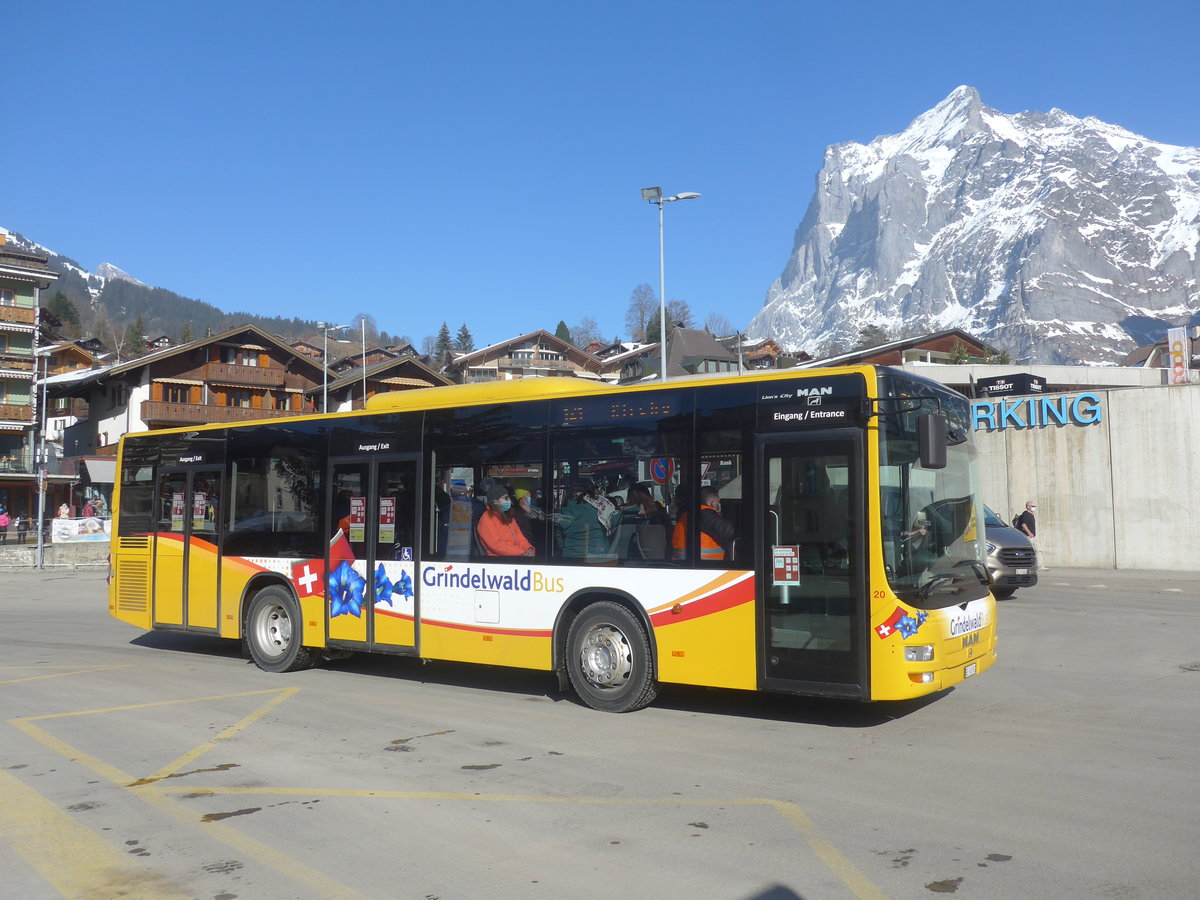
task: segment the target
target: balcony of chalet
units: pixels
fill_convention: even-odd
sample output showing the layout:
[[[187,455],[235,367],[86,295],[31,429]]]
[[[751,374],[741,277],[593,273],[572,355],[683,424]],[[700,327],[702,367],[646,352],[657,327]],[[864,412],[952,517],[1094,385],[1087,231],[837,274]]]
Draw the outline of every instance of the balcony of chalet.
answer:
[[[211,362],[204,365],[202,377],[206,382],[251,387],[280,387],[284,385],[286,373],[282,367],[270,366],[249,366],[231,363]]]
[[[141,403],[141,419],[149,425],[165,427],[176,425],[209,424],[225,424],[295,416],[305,414],[305,410],[280,409],[169,402],[148,400]]]
[[[33,411],[31,405],[27,404],[14,404],[6,403],[0,405],[0,420],[10,421],[33,422]]]
[[[0,322],[7,323],[11,323],[32,326],[36,324],[37,309],[16,306],[0,305]]]

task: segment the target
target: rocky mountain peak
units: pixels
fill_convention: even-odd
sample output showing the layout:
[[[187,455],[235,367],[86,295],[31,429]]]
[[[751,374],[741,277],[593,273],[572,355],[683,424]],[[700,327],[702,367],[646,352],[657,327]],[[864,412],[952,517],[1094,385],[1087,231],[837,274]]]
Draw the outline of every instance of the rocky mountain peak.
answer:
[[[792,254],[747,331],[754,337],[773,336],[787,347],[816,352],[855,345],[860,328],[874,324],[894,336],[959,326],[1027,361],[1113,363],[1139,343],[1158,339],[1167,325],[1200,322],[1200,150],[1160,144],[1095,118],[1081,119],[1060,110],[1006,115],[984,105],[976,89],[962,85],[898,134],[828,147],[810,206],[798,229]]]

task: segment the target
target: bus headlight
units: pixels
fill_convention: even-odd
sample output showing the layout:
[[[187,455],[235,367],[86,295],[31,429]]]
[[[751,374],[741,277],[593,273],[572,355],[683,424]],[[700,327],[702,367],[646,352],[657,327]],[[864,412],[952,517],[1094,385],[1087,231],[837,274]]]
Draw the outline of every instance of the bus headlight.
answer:
[[[931,645],[918,645],[914,646],[904,646],[905,660],[908,662],[928,662],[933,660],[934,656],[934,647]]]

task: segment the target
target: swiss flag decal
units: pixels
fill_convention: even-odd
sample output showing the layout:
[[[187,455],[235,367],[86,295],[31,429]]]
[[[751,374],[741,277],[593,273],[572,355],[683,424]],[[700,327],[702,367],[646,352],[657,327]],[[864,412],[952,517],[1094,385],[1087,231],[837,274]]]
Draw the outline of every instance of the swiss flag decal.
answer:
[[[301,598],[312,596],[324,596],[325,565],[323,560],[309,560],[292,564],[292,581],[297,590],[297,596]]]

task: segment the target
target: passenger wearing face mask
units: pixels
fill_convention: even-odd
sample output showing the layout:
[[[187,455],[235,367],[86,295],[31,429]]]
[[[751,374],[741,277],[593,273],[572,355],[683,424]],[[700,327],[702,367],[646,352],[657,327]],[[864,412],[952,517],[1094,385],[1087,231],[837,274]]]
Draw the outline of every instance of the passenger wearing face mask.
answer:
[[[479,543],[485,553],[490,556],[507,557],[534,556],[534,548],[522,533],[513,512],[512,501],[507,488],[499,484],[493,484],[486,492],[487,507],[477,523],[476,530]]]

